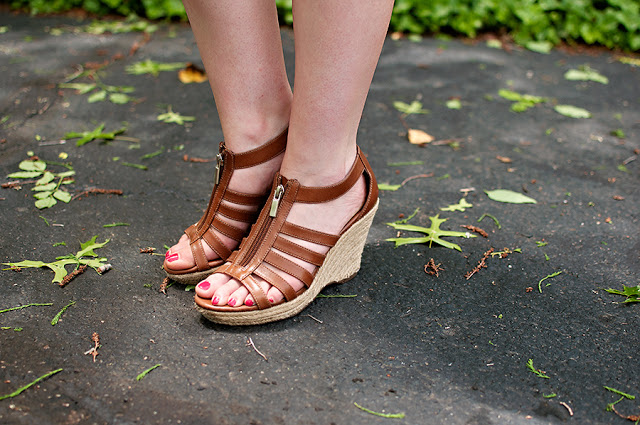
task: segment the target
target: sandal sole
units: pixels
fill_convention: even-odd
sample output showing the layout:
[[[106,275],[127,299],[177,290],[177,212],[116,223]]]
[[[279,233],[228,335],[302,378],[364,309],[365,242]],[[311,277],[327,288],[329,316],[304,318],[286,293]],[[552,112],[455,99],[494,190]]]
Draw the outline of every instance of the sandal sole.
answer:
[[[296,315],[310,304],[324,288],[332,284],[343,283],[355,277],[360,268],[362,254],[371,225],[379,204],[379,199],[373,208],[361,219],[349,228],[329,251],[322,266],[321,266],[309,288],[296,298],[292,300],[267,309],[241,312],[219,312],[203,308],[196,304],[197,310],[208,320],[215,323],[234,326],[257,325],[282,320]]]
[[[205,279],[212,274],[217,270],[219,266],[205,271],[186,274],[179,275],[168,273],[165,269],[166,276],[177,283],[185,285],[189,285],[196,284]]]

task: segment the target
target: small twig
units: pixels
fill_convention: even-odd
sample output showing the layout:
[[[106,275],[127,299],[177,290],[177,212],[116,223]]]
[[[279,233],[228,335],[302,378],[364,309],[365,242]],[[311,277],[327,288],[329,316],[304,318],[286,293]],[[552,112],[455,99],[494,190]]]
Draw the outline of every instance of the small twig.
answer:
[[[156,248],[150,247],[146,247],[148,248],[140,248],[139,250],[141,254],[144,253],[153,254],[155,252]]]
[[[570,416],[572,417],[574,415],[573,411],[569,405],[567,403],[563,402],[559,402],[559,404],[565,407],[568,411]]]
[[[489,250],[485,252],[482,258],[474,269],[464,275],[467,280],[470,278],[476,273],[480,271],[480,269],[485,268],[487,267],[486,262],[486,261],[494,250],[495,249],[491,248]]]
[[[434,275],[439,278],[439,271],[441,271],[445,269],[441,267],[441,263],[435,264],[435,262],[433,258],[431,258],[429,262],[424,266],[424,270],[426,274],[433,275]]]
[[[640,415],[624,415],[618,412],[615,407],[615,403],[614,403],[610,405],[611,409],[615,414],[624,419],[626,419],[630,421],[636,422],[640,421]]]
[[[322,324],[324,323],[320,320],[316,318],[309,314],[306,314],[306,316],[310,317],[312,319],[321,324]]]
[[[266,361],[268,362],[268,360],[266,356],[258,350],[250,337],[249,338],[247,342],[247,346],[251,346],[255,351],[258,354]]]
[[[488,238],[488,233],[482,229],[476,226],[468,225],[462,225],[460,226],[469,230],[479,234],[485,238]]]
[[[84,273],[87,268],[87,265],[81,265],[75,270],[63,278],[63,279],[59,284],[60,287],[65,287],[68,283],[79,275],[83,273]]]
[[[215,161],[217,159],[214,157],[209,159],[194,157],[190,157],[189,155],[185,154],[183,157],[183,161],[187,162],[202,163],[206,163]]]
[[[434,175],[433,171],[432,173],[424,174],[422,174],[411,176],[402,181],[401,186],[403,186],[408,182],[412,180],[422,178],[426,178],[433,177]]]
[[[84,191],[76,195],[71,199],[74,200],[80,197],[91,194],[105,194],[122,195],[123,191],[122,190],[112,189],[107,189],[93,188]]]
[[[99,334],[96,332],[94,332],[91,338],[94,343],[94,347],[91,348],[91,349],[84,353],[86,355],[91,354],[93,357],[93,362],[97,361],[96,360],[96,358],[99,354],[97,350],[100,346]]]
[[[166,289],[167,289],[169,284],[171,280],[169,277],[165,277],[163,280],[161,286],[160,284],[159,292],[162,292],[163,294],[167,295]]]
[[[38,146],[51,146],[65,144],[67,141],[64,139],[61,140],[44,142],[40,142]]]

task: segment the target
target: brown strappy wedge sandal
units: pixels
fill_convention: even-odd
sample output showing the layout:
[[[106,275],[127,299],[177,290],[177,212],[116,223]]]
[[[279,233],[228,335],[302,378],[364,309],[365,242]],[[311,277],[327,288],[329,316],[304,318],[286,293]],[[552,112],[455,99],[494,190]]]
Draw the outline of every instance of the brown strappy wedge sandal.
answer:
[[[270,160],[285,151],[287,136],[287,128],[281,134],[258,148],[242,153],[233,153],[225,147],[224,142],[220,142],[220,150],[216,157],[217,161],[214,186],[207,209],[199,221],[185,230],[188,237],[195,264],[188,268],[174,269],[166,257],[163,266],[168,278],[183,284],[195,284],[209,276],[230,257],[232,251],[223,244],[213,231],[213,229],[239,243],[248,234],[249,230],[243,230],[233,226],[220,219],[220,216],[249,224],[254,224],[260,210],[268,198],[268,192],[256,195],[238,192],[227,189],[234,170],[255,166]],[[207,244],[219,257],[211,261],[206,259],[203,242]],[[234,204],[256,207],[255,211],[249,211],[233,207]]]
[[[345,178],[335,185],[324,187],[304,187],[296,180],[289,180],[277,173],[269,199],[247,238],[241,243],[240,248],[231,255],[229,262],[218,268],[217,272],[226,274],[236,279],[245,286],[255,301],[255,305],[225,306],[212,305],[211,300],[195,296],[196,306],[206,319],[216,323],[231,325],[255,325],[280,320],[296,315],[314,300],[321,290],[332,283],[342,283],[354,277],[360,268],[361,258],[368,232],[379,203],[377,183],[367,160],[358,148],[355,163]],[[294,203],[322,203],[338,198],[347,192],[364,173],[367,186],[367,195],[364,204],[345,226],[339,235],[333,235],[306,228],[287,222],[287,217]],[[282,293],[285,297],[280,303],[271,304],[255,277],[263,279]],[[298,245],[283,235],[323,245],[330,248],[326,256]],[[274,269],[278,269],[301,280],[306,287],[296,292]],[[317,266],[314,274],[276,252],[282,252]]]

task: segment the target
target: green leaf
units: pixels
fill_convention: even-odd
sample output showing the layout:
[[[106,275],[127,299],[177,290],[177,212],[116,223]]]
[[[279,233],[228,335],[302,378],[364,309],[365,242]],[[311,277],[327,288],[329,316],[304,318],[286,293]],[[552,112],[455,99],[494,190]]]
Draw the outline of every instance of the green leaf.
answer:
[[[96,92],[91,95],[87,98],[88,103],[93,103],[106,100],[107,95],[107,91],[103,90]]]
[[[509,190],[501,189],[496,189],[498,190],[485,191],[489,198],[497,202],[510,203],[520,204],[531,203],[535,204],[537,201],[531,198],[520,193]]]
[[[52,196],[53,192],[51,191],[41,191],[36,193],[32,196],[37,199],[44,199],[48,197]]]
[[[525,44],[525,47],[529,50],[539,53],[546,54],[550,53],[551,49],[553,48],[553,44],[551,42],[545,41],[530,41]]]
[[[96,88],[97,85],[94,83],[63,83],[58,85],[61,88],[66,88],[78,90],[77,91],[78,94],[85,94],[91,91]]]
[[[446,104],[447,108],[457,110],[461,109],[461,103],[460,99],[451,99],[446,102]]]
[[[59,200],[66,203],[69,203],[71,199],[71,195],[67,192],[62,190],[58,190],[53,193],[53,197],[54,197]]]
[[[25,160],[21,162],[20,161],[19,167],[21,170],[28,171],[37,171],[41,172],[45,171],[46,167],[46,163],[44,161],[38,160]]]
[[[166,123],[175,123],[179,125],[184,125],[185,122],[191,121],[195,121],[196,118],[192,116],[183,116],[176,112],[172,111],[170,106],[167,113],[161,114],[157,116],[157,120]]]
[[[23,172],[18,172],[10,174],[6,177],[11,178],[20,178],[27,179],[34,178],[38,177],[42,175],[42,172],[38,171],[21,171]]]
[[[167,63],[163,63],[155,62],[149,59],[135,63],[126,67],[127,74],[139,75],[146,74],[151,74],[156,77],[158,76],[159,72],[164,71],[172,71],[186,67],[186,62]]]
[[[543,371],[540,370],[535,368],[533,364],[533,360],[529,359],[527,362],[527,367],[531,372],[535,374],[539,377],[541,378],[550,379],[550,377],[546,375]]]
[[[88,242],[81,243],[81,250],[76,253],[75,255],[78,259],[84,256],[97,257],[97,255],[94,250],[102,247],[108,243],[111,239],[107,239],[101,243],[96,242],[98,235],[94,235]]]
[[[393,106],[399,111],[407,115],[414,114],[426,114],[430,112],[427,110],[422,108],[422,103],[415,99],[411,104],[403,103],[405,102],[397,101],[393,102]]]
[[[607,77],[601,74],[596,70],[591,68],[587,65],[583,65],[577,69],[570,69],[564,74],[564,78],[568,80],[575,81],[593,81],[601,83],[606,85],[609,81]]]
[[[440,239],[443,237],[457,237],[474,238],[475,236],[467,232],[447,231],[440,229],[440,225],[448,219],[440,219],[438,215],[429,218],[431,221],[431,226],[428,228],[419,226],[395,223],[386,223],[390,226],[397,230],[403,230],[423,233],[427,235],[426,237],[406,238],[390,238],[385,240],[395,242],[395,246],[397,247],[408,244],[427,243],[428,241],[430,248],[432,243],[436,243],[447,248],[461,251],[461,248],[456,244]]]
[[[581,118],[591,118],[592,114],[588,110],[574,106],[570,105],[555,105],[554,110],[560,114],[568,117],[580,119]]]
[[[32,188],[32,191],[50,191],[54,190],[57,186],[58,185],[54,182],[49,183],[44,185],[37,185]]]
[[[463,212],[468,208],[474,207],[473,206],[473,205],[467,202],[465,198],[460,199],[460,200],[458,204],[454,204],[447,206],[449,207],[444,207],[440,208],[440,210],[453,212],[454,211],[459,211]]]
[[[43,177],[39,179],[36,183],[36,185],[40,186],[41,185],[45,185],[49,183],[54,180],[56,176],[52,173],[48,171],[46,171],[43,176]]]
[[[42,209],[49,208],[55,205],[58,202],[52,197],[45,197],[47,198],[40,199],[35,202],[35,206],[39,209]]]
[[[609,288],[610,289],[604,289],[607,293],[624,296],[627,298],[622,303],[631,303],[640,302],[640,285],[636,286],[630,286],[628,287],[623,285],[623,290],[617,290]]]
[[[129,96],[129,95],[122,93],[110,93],[109,95],[109,99],[112,103],[117,104],[125,104],[129,102],[134,100],[134,98]]]

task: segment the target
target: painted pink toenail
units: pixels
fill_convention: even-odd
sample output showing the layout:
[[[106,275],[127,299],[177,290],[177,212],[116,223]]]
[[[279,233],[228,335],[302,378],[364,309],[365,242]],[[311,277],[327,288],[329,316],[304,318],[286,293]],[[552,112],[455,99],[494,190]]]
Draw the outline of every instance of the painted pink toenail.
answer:
[[[249,306],[253,306],[254,303],[253,302],[251,299],[247,299],[245,302],[245,305]]]
[[[227,304],[232,307],[235,306],[236,302],[236,300],[232,298],[230,299],[229,300]]]
[[[267,299],[269,300],[269,302],[273,304],[274,303],[274,299],[272,298]]]
[[[219,301],[219,297],[215,296],[217,297],[215,297],[212,299],[212,303],[213,305],[217,305]]]
[[[179,255],[177,253],[166,257],[166,261],[168,262],[172,262],[177,260],[179,259]]]
[[[165,254],[165,258],[167,258],[171,255],[173,255],[169,252],[171,251],[167,251]]]
[[[198,284],[198,288],[204,291],[208,290],[210,287],[210,283],[207,281],[203,281]]]

